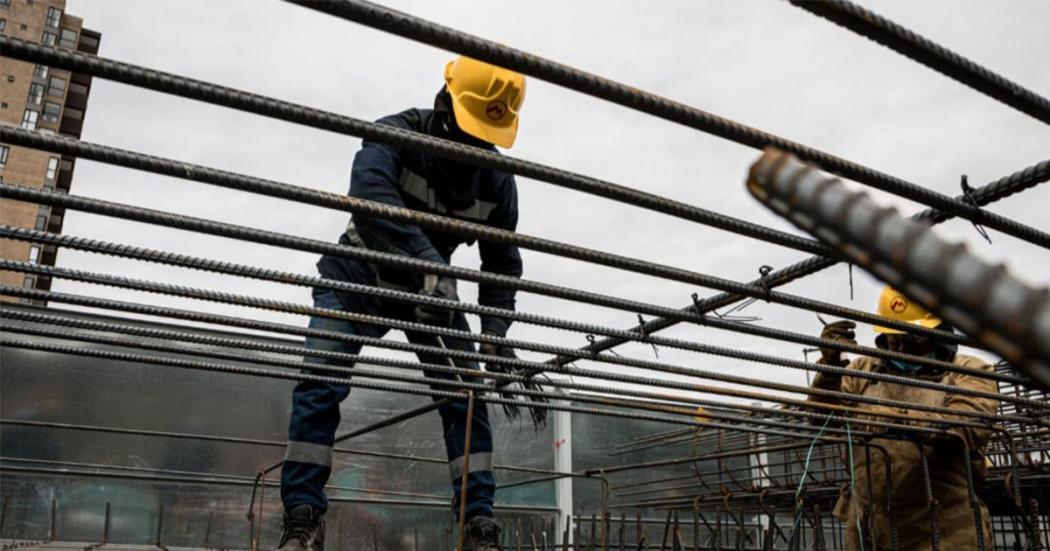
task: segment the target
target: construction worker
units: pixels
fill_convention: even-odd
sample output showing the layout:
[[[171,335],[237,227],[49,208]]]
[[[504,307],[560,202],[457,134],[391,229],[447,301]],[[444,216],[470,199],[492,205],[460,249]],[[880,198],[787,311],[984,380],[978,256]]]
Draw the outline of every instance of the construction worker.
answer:
[[[364,141],[352,164],[350,196],[515,231],[518,218],[516,182],[510,173],[480,168],[393,145]],[[348,385],[302,381],[294,388],[288,445],[282,469],[281,491],[285,512],[279,550],[323,550],[324,540],[323,516],[328,504],[323,488],[331,473],[333,440],[340,421],[340,403],[351,392]],[[496,145],[507,149],[514,143],[525,92],[525,78],[520,74],[462,56],[445,66],[445,84],[435,98],[433,109],[410,109],[381,119],[377,122],[493,151]],[[492,517],[495,483],[492,467],[493,439],[485,403],[479,400],[474,407],[467,478],[465,550],[498,551],[500,529]],[[459,244],[474,244],[471,239],[402,222],[354,214],[338,243],[446,264]],[[456,280],[447,277],[409,272],[327,254],[318,263],[319,272],[326,278],[458,300]],[[463,312],[319,288],[313,290],[314,306],[430,324],[471,331]],[[453,510],[458,514],[467,418],[466,399],[439,408],[453,490]],[[522,263],[517,246],[483,241],[479,245],[482,271],[517,277],[522,274]],[[376,337],[385,335],[386,327],[316,316],[309,321],[311,328]],[[515,306],[515,289],[479,285],[478,301],[481,305],[513,310]],[[306,348],[357,354],[361,345],[308,337]],[[481,332],[504,337],[511,321],[482,315]],[[414,344],[441,346],[432,334],[406,331],[406,338]],[[481,353],[512,358],[516,355],[510,347],[482,344]],[[473,342],[446,337],[443,344],[452,350],[475,351]],[[446,364],[447,356],[419,354],[420,362]],[[478,369],[474,362],[456,361],[458,367]],[[429,377],[451,379],[451,374],[427,373]],[[308,358],[313,363],[324,364],[324,359]]]
[[[835,516],[845,523],[846,550],[890,550],[894,527],[901,551],[931,549],[931,514],[926,492],[922,458],[925,454],[929,480],[938,515],[941,549],[976,549],[991,549],[991,525],[987,508],[970,490],[968,468],[974,484],[980,484],[986,473],[985,450],[992,430],[950,425],[958,417],[915,410],[841,401],[811,394],[810,401],[851,405],[872,412],[856,418],[853,428],[880,433],[886,429],[862,423],[867,419],[934,428],[950,427],[944,435],[933,437],[874,437],[868,454],[861,444],[842,456],[851,470],[852,484],[845,485],[835,508]],[[838,376],[819,373],[811,385],[816,388],[968,412],[996,413],[998,400],[849,376]],[[902,361],[860,357],[848,362],[837,349],[821,349],[821,365],[847,366],[849,370],[896,375],[919,381],[935,382],[961,388],[998,393],[996,381]],[[993,373],[993,367],[979,358],[957,353],[958,345],[885,327],[875,326],[877,348],[949,362],[962,367]],[[928,328],[953,331],[946,323],[889,286],[881,294],[877,313],[882,316]],[[856,344],[853,321],[840,321],[826,325],[821,337]],[[880,412],[902,414],[910,420],[880,416]]]

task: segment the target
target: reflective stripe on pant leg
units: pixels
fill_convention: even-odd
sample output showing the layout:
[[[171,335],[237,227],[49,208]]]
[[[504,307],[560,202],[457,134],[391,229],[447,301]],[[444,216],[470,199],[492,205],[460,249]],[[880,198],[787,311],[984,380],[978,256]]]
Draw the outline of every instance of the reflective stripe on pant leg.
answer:
[[[323,466],[331,468],[332,464],[333,448],[334,447],[316,443],[294,441],[290,440],[288,443],[284,460]]]
[[[471,453],[469,468],[471,473],[482,471],[493,471],[493,454],[490,452]],[[450,461],[448,465],[451,479],[454,483],[459,480],[463,473],[463,465],[465,461],[465,457],[461,456]]]

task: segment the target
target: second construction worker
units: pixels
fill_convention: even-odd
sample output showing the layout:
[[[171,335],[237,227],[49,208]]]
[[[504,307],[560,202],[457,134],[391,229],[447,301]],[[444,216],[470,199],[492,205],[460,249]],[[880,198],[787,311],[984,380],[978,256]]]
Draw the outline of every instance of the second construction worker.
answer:
[[[845,549],[890,550],[892,540],[897,537],[901,551],[931,550],[931,526],[939,524],[940,549],[991,549],[991,525],[987,507],[970,491],[986,474],[985,450],[992,432],[988,429],[969,426],[955,426],[943,436],[914,440],[910,439],[874,437],[869,454],[858,444],[844,459],[852,458],[852,485],[845,486],[835,509],[835,516],[845,523]],[[811,384],[816,388],[967,412],[997,413],[998,400],[849,376],[831,376],[821,372]],[[889,374],[994,394],[999,392],[995,380],[906,362],[861,357],[847,363],[836,349],[821,349],[821,364],[847,367],[853,371]],[[877,326],[876,346],[883,349],[950,362],[961,367],[992,373],[993,367],[979,358],[957,353],[957,345]],[[880,296],[878,315],[926,327],[950,331],[951,327],[896,290],[886,287]],[[959,418],[916,410],[852,403],[872,413],[859,417],[901,423],[899,418],[878,417],[879,413],[891,412],[909,417],[916,426],[935,427]],[[841,321],[826,325],[821,337],[855,343],[853,322]],[[932,512],[926,491],[924,471],[928,473],[935,508]],[[842,403],[823,396],[811,395],[810,401]],[[861,424],[855,427],[879,432],[879,428]],[[937,515],[938,523],[931,523],[931,514]]]
[[[366,140],[353,160],[349,196],[515,231],[519,217],[515,179],[509,174],[444,159],[430,154]],[[281,492],[285,513],[279,550],[322,550],[324,545],[324,514],[329,504],[323,489],[331,473],[334,436],[340,423],[340,404],[350,393],[350,385],[302,381],[294,388],[288,445],[282,469]],[[514,143],[525,92],[525,78],[520,74],[462,56],[445,66],[444,84],[435,99],[433,109],[411,109],[380,119],[379,123],[493,151],[496,145],[507,149]],[[463,473],[467,411],[467,400],[457,400],[439,408],[453,491],[453,510],[458,514],[461,476],[467,476],[465,549],[479,551],[499,551],[500,530],[493,518],[495,479],[492,470],[493,439],[485,402],[475,404],[471,433],[469,473]],[[446,264],[458,246],[473,240],[392,220],[354,215],[338,243]],[[325,255],[317,265],[324,278],[417,293],[458,301],[456,280],[388,268],[342,257]],[[317,287],[312,294],[316,307],[414,321],[471,331],[464,313]],[[479,249],[482,271],[516,277],[522,275],[522,263],[517,246],[481,241]],[[316,316],[309,321],[312,328],[375,337],[384,336],[386,327]],[[479,285],[478,301],[481,305],[511,310],[515,307],[515,289]],[[362,347],[342,341],[308,338],[307,348],[356,354]],[[511,322],[505,318],[481,316],[481,332],[504,337]],[[411,343],[438,346],[434,335],[407,331],[406,336]],[[482,344],[481,353],[514,358],[511,348]],[[451,349],[474,351],[474,342],[447,338],[443,344]],[[420,353],[420,362],[444,365],[446,358]],[[458,361],[456,366],[477,369],[475,363]],[[427,373],[429,377],[449,379],[448,373]]]

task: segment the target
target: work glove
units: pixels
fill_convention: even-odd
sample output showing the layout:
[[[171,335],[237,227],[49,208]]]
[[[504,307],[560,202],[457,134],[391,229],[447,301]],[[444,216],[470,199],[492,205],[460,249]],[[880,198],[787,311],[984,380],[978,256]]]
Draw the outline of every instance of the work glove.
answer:
[[[479,348],[479,353],[487,355],[510,359],[518,359],[514,348],[505,345],[486,342],[481,342]],[[538,429],[546,425],[547,411],[546,407],[528,407],[529,414],[534,427]],[[536,381],[536,377],[544,377],[541,373],[522,382],[514,382],[503,386],[503,388],[517,386],[526,390],[543,391],[543,387]],[[522,370],[503,364],[490,362],[485,365],[485,370],[491,372],[520,374]],[[520,408],[516,405],[510,404],[503,404],[503,410],[508,419],[514,420],[521,416]],[[548,399],[538,396],[526,396],[527,400],[540,404],[546,404]],[[516,395],[504,392],[500,395],[507,399],[521,399],[521,395]],[[486,335],[497,336],[487,331]],[[497,384],[506,382],[502,380],[498,380]]]
[[[856,326],[854,322],[846,320],[842,320],[825,325],[820,336],[822,338],[856,345],[855,334],[854,330]],[[821,358],[820,363],[827,365],[846,367],[850,362],[843,358],[841,351],[829,348],[820,348]]]
[[[450,300],[459,301],[456,280],[449,277],[441,277],[428,273],[424,278],[423,287],[417,293],[421,295]],[[450,309],[437,306],[420,304],[415,307],[414,313],[417,320],[422,323],[439,326],[450,327],[453,322],[455,311]]]

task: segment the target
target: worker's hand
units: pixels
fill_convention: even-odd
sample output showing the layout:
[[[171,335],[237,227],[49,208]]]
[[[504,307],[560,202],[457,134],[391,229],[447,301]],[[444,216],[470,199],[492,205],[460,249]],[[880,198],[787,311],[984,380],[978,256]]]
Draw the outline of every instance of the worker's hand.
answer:
[[[428,274],[424,276],[424,287],[417,293],[427,296],[455,301],[459,300],[455,279]],[[430,305],[417,305],[414,311],[417,320],[423,323],[448,327],[452,325],[455,312],[451,309]]]
[[[516,351],[512,347],[494,343],[482,342],[479,346],[479,353],[487,355],[511,359],[517,359]],[[485,367],[486,371],[506,373],[510,373],[515,371],[513,367],[492,362],[488,362]],[[491,333],[484,333],[487,335],[494,335]]]
[[[856,345],[855,334],[854,330],[856,326],[854,322],[846,320],[842,320],[825,325],[821,334],[821,338],[837,341],[850,344]],[[849,362],[842,357],[841,351],[829,348],[820,348],[821,358],[820,363],[827,365],[840,366],[845,367]]]
[[[537,405],[527,407],[534,427],[538,428],[546,425],[547,411],[545,405],[547,401],[545,397],[539,396],[524,396],[507,393],[502,393],[502,397],[513,400],[520,400],[525,399]],[[509,359],[518,359],[513,347],[494,343],[482,342],[479,347],[479,353]],[[514,387],[534,391],[543,391],[544,389],[539,382],[545,378],[542,373],[525,380],[504,387]],[[500,363],[490,362],[485,365],[485,371],[504,373],[522,373],[518,368]],[[503,404],[503,409],[508,419],[515,420],[520,416],[520,408],[514,404]],[[493,333],[484,333],[489,336]]]

